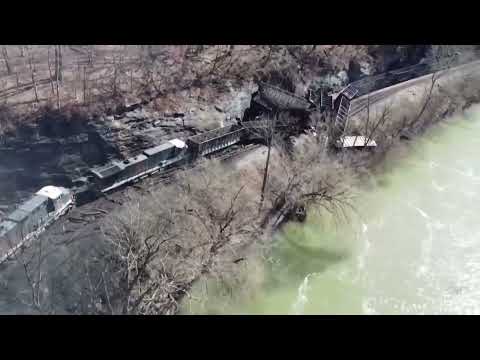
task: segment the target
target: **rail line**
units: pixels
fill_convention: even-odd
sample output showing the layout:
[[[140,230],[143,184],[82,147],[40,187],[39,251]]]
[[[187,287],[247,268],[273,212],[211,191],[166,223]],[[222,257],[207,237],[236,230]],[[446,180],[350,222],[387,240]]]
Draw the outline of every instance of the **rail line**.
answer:
[[[422,71],[431,70],[427,65],[421,64],[397,70],[352,83],[352,87],[360,87],[359,94],[363,94],[365,90],[379,85],[378,81],[385,80],[390,76],[394,76],[397,81],[399,75],[401,79],[409,78],[409,80],[402,80],[398,83],[361,96],[352,100],[349,116],[354,116],[367,107],[369,103],[374,104],[390,96],[396,92],[402,90],[428,78],[433,73],[438,74],[438,77],[464,69],[473,69],[480,64],[480,60],[458,66],[428,73],[422,76],[412,77],[412,71],[418,69]],[[126,187],[131,185],[135,188],[144,191],[153,186],[170,182],[177,172],[185,169],[192,170],[197,166],[187,162],[179,166],[173,165],[169,168],[163,169],[156,168],[149,172],[142,173],[135,177],[129,178],[122,183],[115,187],[101,198],[118,203],[123,203],[122,194]],[[260,147],[260,144],[239,145],[238,139],[232,139],[233,143],[229,143],[228,139],[217,144],[210,144],[209,151],[216,151],[208,154],[205,158],[216,159],[223,161],[229,161],[241,155],[252,151]],[[97,202],[98,198],[83,205],[78,206],[78,211],[74,213],[81,217],[81,224],[89,224],[104,216],[109,212],[105,210],[88,213],[85,219],[85,210],[94,209],[103,201]],[[291,94],[281,91],[279,96],[268,94],[278,102],[296,105],[301,102],[298,97],[294,96],[295,104],[290,101]],[[75,222],[73,217],[69,216],[57,221],[62,225],[65,233],[65,221]],[[212,139],[223,138],[235,132],[230,131]],[[308,101],[302,99],[300,107],[305,108],[307,103],[311,105]],[[207,138],[198,140],[202,144],[212,140]],[[270,92],[274,92],[279,90],[272,87]],[[106,208],[113,209],[112,203]],[[76,230],[72,230],[75,234],[81,227]],[[117,196],[109,196],[119,192]]]
[[[429,78],[436,74],[438,80],[439,79],[445,76],[454,74],[460,71],[464,71],[468,74],[474,71],[480,64],[480,60],[458,65],[454,67],[449,67],[437,65],[431,66],[430,69],[437,69],[427,73],[427,74],[410,79],[387,87],[381,88],[377,90],[363,95],[352,100],[349,117],[356,115],[368,107],[368,102],[371,105],[385,99],[394,93],[403,90]],[[389,74],[389,73],[377,75],[377,79],[386,78]],[[351,85],[356,86],[356,82]]]
[[[250,144],[248,145],[231,147],[217,153],[215,153],[209,156],[210,159],[216,159],[222,161],[226,161],[231,160],[241,155],[255,150],[261,147],[261,144]],[[144,190],[144,185],[149,186],[147,187],[158,185],[163,183],[165,184],[169,182],[174,176],[178,171],[185,170],[184,165],[179,167],[173,167],[157,173],[151,175],[148,179],[148,183],[144,183],[140,185],[140,189]],[[194,169],[196,167],[191,165],[190,169]]]

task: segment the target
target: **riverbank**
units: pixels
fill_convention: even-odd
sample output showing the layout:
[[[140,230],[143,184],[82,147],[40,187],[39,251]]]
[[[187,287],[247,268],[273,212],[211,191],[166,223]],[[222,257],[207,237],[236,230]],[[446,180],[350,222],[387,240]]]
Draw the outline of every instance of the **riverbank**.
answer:
[[[348,156],[343,159],[342,165],[352,167],[359,177],[351,184],[357,195],[356,212],[349,212],[349,222],[340,222],[340,233],[334,219],[325,218],[328,212],[314,212],[305,225],[290,224],[276,236],[275,244],[260,256],[255,252],[250,261],[245,261],[237,275],[225,276],[222,280],[205,278],[198,282],[192,290],[192,295],[183,302],[182,313],[304,313],[325,313],[325,309],[334,313],[387,313],[402,312],[400,305],[391,299],[389,307],[379,307],[374,311],[368,310],[368,301],[363,301],[362,285],[358,285],[358,277],[366,260],[361,255],[374,245],[369,241],[364,242],[366,232],[375,225],[362,223],[369,212],[368,206],[388,208],[390,203],[394,206],[396,197],[389,190],[395,183],[397,188],[403,181],[392,182],[392,173],[406,172],[403,178],[405,186],[416,173],[406,167],[405,162],[422,148],[426,139],[436,136],[452,124],[457,124],[464,111],[480,100],[480,92],[474,84],[478,84],[478,76],[443,85],[440,91],[436,90],[431,97],[431,105],[423,111],[424,121],[417,121],[408,138],[391,140],[386,133],[388,129],[398,132],[398,123],[402,124],[405,116],[416,117],[423,106],[425,97],[419,99],[414,107],[404,109],[404,97],[398,95],[399,105],[390,104],[392,120],[399,119],[397,124],[385,122],[379,132],[389,143],[370,156]],[[421,206],[402,220],[386,210],[377,220],[378,226],[390,220],[399,221],[395,238],[403,234],[415,238],[424,234],[424,229],[417,234],[401,227],[422,214]],[[321,289],[316,292],[315,305],[307,306],[309,289],[314,278],[322,284]],[[425,241],[420,241],[423,254],[431,246],[427,231]],[[409,312],[434,311],[424,305],[410,308]],[[366,200],[365,192],[378,195],[368,197],[368,205],[361,203]],[[393,264],[400,257],[388,251],[394,257],[390,260]],[[391,297],[401,296],[391,289]],[[471,115],[476,110],[467,110],[467,117]],[[349,268],[342,267],[345,262],[350,263]],[[385,189],[382,196],[378,189]],[[412,261],[405,255],[404,261]],[[341,277],[347,277],[347,281],[341,281]],[[437,106],[443,102],[443,107]]]

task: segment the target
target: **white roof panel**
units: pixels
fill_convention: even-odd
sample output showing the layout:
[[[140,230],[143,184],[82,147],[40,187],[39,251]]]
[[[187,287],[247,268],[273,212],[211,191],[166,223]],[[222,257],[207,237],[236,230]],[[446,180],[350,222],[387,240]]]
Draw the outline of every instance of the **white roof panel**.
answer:
[[[61,187],[51,186],[45,186],[36,193],[36,195],[42,195],[54,200],[58,199],[66,189]]]
[[[184,148],[186,146],[185,142],[179,139],[173,139],[169,141],[170,143],[179,148]]]

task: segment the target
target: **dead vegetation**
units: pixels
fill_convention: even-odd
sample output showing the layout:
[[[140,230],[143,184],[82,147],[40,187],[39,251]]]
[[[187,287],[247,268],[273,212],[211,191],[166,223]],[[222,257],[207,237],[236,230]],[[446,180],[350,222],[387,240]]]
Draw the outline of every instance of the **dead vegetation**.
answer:
[[[189,296],[188,292],[193,283],[204,276],[228,283],[235,283],[234,275],[239,264],[243,263],[253,243],[261,253],[269,248],[270,231],[275,227],[280,217],[289,216],[299,208],[300,204],[305,207],[319,206],[345,220],[346,215],[345,208],[350,206],[350,195],[347,185],[347,169],[325,157],[318,161],[318,145],[308,142],[290,157],[286,154],[274,155],[263,206],[259,213],[258,196],[261,191],[264,168],[259,168],[247,178],[233,172],[229,172],[218,162],[206,161],[194,170],[180,175],[172,185],[164,186],[146,196],[135,196],[107,221],[104,227],[104,232],[112,249],[113,263],[118,264],[115,272],[122,295],[117,298],[123,310],[119,313],[139,314],[174,313],[178,310],[178,301],[185,296]]]
[[[304,214],[308,209],[312,210],[321,208],[329,212],[340,221],[347,220],[347,209],[351,209],[352,192],[350,186],[354,184],[355,175],[340,162],[330,156],[325,152],[322,144],[311,138],[306,138],[301,144],[297,145],[292,154],[288,155],[281,152],[275,153],[270,173],[268,190],[266,196],[266,207],[268,211],[264,224],[267,220],[273,219],[272,226],[276,227],[281,219],[291,220],[297,216],[300,220],[304,220]]]
[[[244,283],[245,273],[237,271],[251,254],[252,244],[259,251],[268,251],[271,231],[282,221],[302,217],[302,211],[324,209],[341,221],[347,218],[353,195],[351,187],[360,171],[348,158],[333,158],[325,152],[323,143],[308,138],[290,153],[276,141],[274,127],[267,129],[260,134],[276,152],[268,152],[266,164],[247,174],[226,171],[220,163],[207,161],[194,170],[181,173],[173,184],[162,186],[142,195],[133,191],[128,201],[116,212],[108,216],[101,229],[105,240],[103,249],[76,268],[71,266],[83,288],[75,293],[81,305],[71,312],[99,314],[172,314],[177,312],[181,298],[190,296],[189,291],[194,283],[205,276],[220,280],[232,287]],[[444,118],[480,99],[478,88],[480,78],[476,77],[440,85],[433,74],[431,82],[418,101],[403,100],[400,104],[385,106],[374,111],[369,105],[361,121],[352,123],[350,131],[361,133],[381,144],[376,153],[360,166],[367,167],[393,147],[402,135],[413,137]],[[23,302],[41,312],[47,312],[44,307],[45,297],[52,296],[56,274],[43,274],[37,267],[32,278],[32,269],[22,261],[31,290]],[[195,75],[195,80],[203,81],[228,74],[234,65],[229,61],[228,49],[221,48],[215,52],[207,72]],[[142,59],[146,64],[145,83],[161,92],[157,70],[150,64],[163,56],[148,48],[143,50]],[[190,47],[176,53],[180,67],[183,59],[198,59],[205,49]],[[114,74],[108,88],[110,92],[122,93],[121,70]],[[267,49],[266,63],[275,62],[278,48]],[[50,291],[45,292],[39,285],[40,280],[48,284]],[[112,61],[120,67],[126,59],[119,57]],[[40,250],[35,252],[37,260],[43,257]],[[258,202],[259,195],[263,200],[259,211]]]
[[[440,122],[462,112],[471,105],[480,101],[480,75],[473,73],[460,78],[450,77],[438,79],[438,74],[434,73],[431,77],[429,83],[414,90],[417,95],[412,97],[402,96],[382,104],[371,106],[367,105],[363,113],[350,122],[348,132],[354,134],[363,134],[370,139],[374,139],[378,144],[374,156],[370,157],[371,165],[380,163],[386,154],[402,140],[411,140],[421,135]]]
[[[195,172],[195,176],[180,175],[175,184],[165,187],[147,197],[132,196],[128,204],[108,220],[103,229],[112,250],[113,263],[117,264],[114,277],[118,279],[118,287],[110,292],[119,294],[116,302],[122,310],[118,313],[141,314],[175,313],[178,306],[177,301],[186,294],[192,283],[205,273],[213,275],[222,273],[224,265],[237,261],[236,245],[243,245],[258,234],[255,224],[256,208],[248,189],[234,175],[220,175],[224,172],[218,162],[207,165],[203,163]]]
[[[308,45],[181,45],[173,46],[151,45],[94,45],[84,46],[63,45],[3,46],[0,67],[0,103],[8,107],[15,116],[0,126],[0,134],[15,136],[11,132],[21,125],[33,123],[53,109],[61,113],[74,110],[85,119],[122,112],[129,105],[140,103],[166,113],[185,111],[196,103],[205,105],[214,103],[233,88],[239,88],[255,79],[269,81],[293,92],[303,95],[307,84],[314,78],[343,71],[350,72],[354,64],[369,64],[372,72],[382,69],[383,62],[390,57],[397,59],[399,64],[417,61],[425,46]],[[473,53],[460,47],[438,46],[431,50],[436,54]]]
[[[59,110],[75,108],[86,117],[121,112],[127,105],[142,102],[149,103],[157,110],[172,112],[190,94],[195,97],[201,97],[205,103],[212,102],[231,87],[239,87],[255,78],[264,78],[273,72],[294,74],[296,83],[321,69],[322,73],[346,68],[352,59],[369,60],[366,46],[300,46],[278,45],[273,46],[245,45],[199,45],[179,46],[141,45],[116,46],[110,45],[81,46],[61,45],[39,45],[35,46],[2,46],[2,58],[4,66],[0,66],[0,102],[9,107],[19,118],[10,126],[32,121],[47,108]]]
[[[173,314],[178,312],[180,300],[191,297],[190,290],[194,284],[204,284],[206,278],[223,285],[218,290],[233,302],[240,301],[234,287],[240,287],[244,298],[248,296],[249,289],[260,286],[262,274],[251,283],[243,268],[251,261],[255,262],[268,253],[271,247],[272,231],[284,220],[302,219],[306,211],[328,211],[338,222],[346,221],[352,212],[353,188],[364,174],[399,141],[399,134],[406,131],[418,134],[446,116],[467,106],[471,100],[480,100],[478,90],[468,82],[480,81],[475,77],[439,86],[433,76],[431,84],[425,87],[425,95],[407,107],[403,104],[378,111],[371,109],[368,121],[364,121],[355,131],[367,134],[382,144],[373,155],[366,153],[360,157],[345,155],[335,157],[324,151],[324,144],[316,138],[303,137],[291,152],[273,142],[262,208],[258,207],[265,171],[264,163],[246,172],[227,171],[221,163],[208,161],[191,170],[181,173],[172,184],[160,186],[143,195],[132,190],[130,197],[117,211],[107,216],[102,228],[104,239],[102,250],[82,261],[81,266],[71,266],[78,284],[82,284],[83,290],[76,290],[78,306],[70,312],[100,314]],[[48,290],[40,295],[34,281],[32,296],[23,302],[38,308],[53,293],[52,289],[59,284],[58,275],[48,272],[41,276]]]
[[[74,313],[105,314],[174,314],[179,310],[179,300],[190,296],[189,291],[195,282],[206,277],[233,286],[241,284],[247,289],[251,284],[244,279],[246,273],[237,271],[250,263],[253,247],[258,258],[270,248],[272,224],[279,214],[288,215],[301,201],[305,206],[319,205],[335,213],[342,213],[341,208],[348,203],[348,193],[340,184],[343,180],[341,167],[332,163],[332,171],[324,172],[327,159],[320,162],[313,161],[317,150],[306,143],[307,154],[301,151],[292,159],[274,154],[263,207],[259,213],[258,204],[262,181],[263,165],[247,176],[242,176],[237,172],[229,172],[222,164],[215,161],[206,161],[197,168],[180,174],[172,184],[160,187],[142,195],[132,190],[127,201],[115,212],[107,216],[101,228],[104,238],[103,245],[88,257],[75,255],[76,259],[66,259],[70,273],[57,269],[42,272],[43,287],[37,291],[32,303],[36,311],[47,313],[53,310],[64,292],[75,293],[75,307],[70,311]],[[63,288],[68,274],[77,283],[73,290]],[[32,256],[44,256],[32,249]],[[31,279],[31,270],[26,271],[27,279]],[[45,305],[41,307],[38,303],[40,296]]]

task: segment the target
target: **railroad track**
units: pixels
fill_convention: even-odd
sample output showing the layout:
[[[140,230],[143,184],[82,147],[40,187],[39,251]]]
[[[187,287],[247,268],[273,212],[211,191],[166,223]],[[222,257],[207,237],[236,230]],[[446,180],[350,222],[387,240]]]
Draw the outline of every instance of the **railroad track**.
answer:
[[[419,82],[426,79],[431,74],[421,77],[415,78],[393,86],[376,91],[366,96],[362,96],[352,101],[352,107],[350,116],[357,114],[365,108],[368,102],[372,104],[382,100],[396,92],[411,86],[417,81]],[[163,183],[168,183],[173,177],[177,171],[188,168],[192,169],[196,166],[190,166],[174,167],[161,171],[146,178],[140,179],[133,184],[133,187],[141,190],[145,190],[150,187]],[[210,158],[214,158],[223,161],[229,161],[245,153],[258,149],[262,145],[256,144],[250,144],[241,148],[238,144],[211,155]],[[90,216],[82,217],[81,222],[87,224],[94,222],[106,215],[107,211],[89,212]],[[119,204],[123,203],[122,194],[126,188],[119,189],[105,196],[105,199]],[[99,203],[96,200],[87,204],[78,207],[76,213],[80,214],[89,209],[95,210]],[[470,65],[473,69],[476,65],[480,65],[480,60],[474,64],[467,64],[467,69]],[[70,216],[64,218],[65,220],[59,222],[64,226],[68,221]],[[457,70],[459,68],[447,69],[444,73]],[[120,193],[115,196],[112,193]],[[369,79],[370,83],[375,80]],[[83,226],[78,226],[80,230]],[[120,201],[115,199],[119,197]],[[388,76],[384,74],[380,76]]]
[[[146,193],[148,189],[161,184],[168,184],[174,177],[177,172],[183,170],[193,170],[195,165],[188,167],[174,167],[161,171],[143,179],[139,179],[136,183],[117,189],[91,202],[85,204],[76,208],[68,215],[58,220],[57,229],[61,228],[71,234],[68,236],[73,239],[79,234],[83,233],[87,227],[98,221],[107,215],[108,211],[99,208],[106,206],[101,204],[102,199],[110,203],[114,203],[120,206],[123,202],[122,195],[127,189],[132,187],[141,192]],[[243,147],[238,146],[226,149],[210,156],[210,158],[222,161],[230,161],[236,157],[254,150],[262,146],[259,144],[250,144]],[[98,202],[100,199],[100,205]]]
[[[368,104],[372,105],[391,96],[395,93],[408,88],[431,78],[433,74],[437,74],[437,79],[441,79],[443,77],[461,71],[468,73],[478,70],[480,64],[479,60],[463,64],[451,68],[447,68],[440,66],[430,68],[435,70],[424,75],[402,82],[368,93],[357,98],[352,101],[349,117],[356,115],[367,108]],[[382,74],[377,77],[377,79],[388,76],[388,74]],[[355,86],[355,83],[351,83]]]
[[[145,187],[149,187],[161,184],[165,184],[169,182],[178,171],[187,169],[184,165],[180,167],[173,167],[155,174],[149,177],[147,182],[145,182],[141,185],[136,186],[142,190],[145,190]],[[263,145],[257,144],[250,144],[243,147],[236,146],[233,148],[231,147],[210,156],[209,159],[217,159],[221,161],[226,161],[231,160],[238,156],[252,151],[262,146]],[[192,170],[195,166],[190,167]]]
[[[397,92],[407,88],[418,82],[425,81],[432,73],[426,75],[408,80],[392,86],[378,90],[369,94],[361,96],[352,101],[349,113],[349,117],[354,116],[364,110],[368,106],[379,102]],[[185,169],[185,165],[181,167],[174,167],[148,176],[149,182],[144,179],[140,179],[134,183],[137,188],[145,189],[145,186],[153,186],[162,183],[166,183],[173,177],[175,173],[181,169]],[[214,158],[223,161],[227,161],[247,152],[252,151],[261,145],[257,145],[251,144],[240,148],[237,144],[217,153],[210,155],[209,158]],[[359,84],[372,83],[393,74],[412,71],[412,69],[418,68],[421,65],[423,69],[425,64],[420,64],[388,73],[378,75],[368,79],[353,83],[355,87]],[[454,68],[444,70],[439,73],[439,77],[456,70],[464,68],[475,67],[480,61],[464,64]]]

